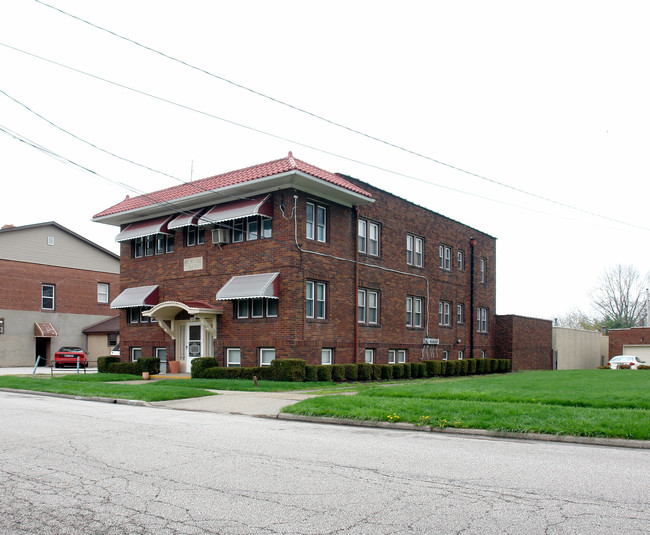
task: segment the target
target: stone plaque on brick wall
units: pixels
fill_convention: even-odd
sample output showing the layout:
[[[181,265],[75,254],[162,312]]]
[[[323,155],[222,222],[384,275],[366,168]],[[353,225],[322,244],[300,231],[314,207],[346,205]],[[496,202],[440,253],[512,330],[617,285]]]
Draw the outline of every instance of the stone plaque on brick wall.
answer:
[[[201,270],[203,269],[203,257],[194,257],[190,258],[184,259],[184,271],[188,271]]]

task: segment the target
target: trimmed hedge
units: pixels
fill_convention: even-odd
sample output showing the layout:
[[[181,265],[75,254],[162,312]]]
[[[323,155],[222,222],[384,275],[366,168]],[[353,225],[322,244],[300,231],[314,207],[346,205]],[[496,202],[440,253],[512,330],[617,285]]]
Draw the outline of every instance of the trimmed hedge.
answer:
[[[306,369],[306,361],[302,359],[286,358],[288,359],[275,359],[271,361],[271,367],[273,380],[279,381],[296,382],[303,382],[305,379]]]
[[[389,380],[393,379],[393,365],[380,365],[381,367],[381,379],[384,380]]]
[[[378,381],[382,380],[382,366],[378,364],[372,364],[371,367],[371,376],[372,380]]]
[[[441,376],[441,361],[430,360],[424,362],[426,369],[426,376],[430,377]]]
[[[356,364],[346,364],[344,365],[343,365],[345,369],[345,380],[348,381],[357,381],[358,379],[358,365]]]
[[[358,369],[358,381],[368,381],[372,380],[372,373],[373,365],[366,363],[361,363],[357,365]]]
[[[108,373],[108,365],[114,363],[120,362],[120,357],[114,356],[102,356],[97,358],[97,363],[98,373]]]
[[[127,374],[140,375],[142,374],[142,368],[138,362],[113,362],[107,365],[106,370],[109,373]]]
[[[204,378],[217,379],[248,379],[252,380],[255,376],[260,380],[273,380],[272,375],[272,371],[270,367],[266,366],[267,367],[212,367],[204,370]]]
[[[151,375],[155,375],[160,373],[160,359],[153,357],[142,357],[136,361],[140,364],[141,372],[147,372],[151,374]]]
[[[332,381],[332,365],[316,365],[317,377],[317,381],[328,382]]]
[[[311,365],[306,365],[305,370],[305,381],[308,382],[314,382],[318,381],[317,368],[317,366]]]
[[[216,358],[210,357],[202,357],[193,359],[191,365],[191,378],[204,378],[206,370],[211,368],[218,367],[218,362]]]
[[[335,382],[341,382],[345,381],[345,366],[343,365],[332,365],[332,380]]]

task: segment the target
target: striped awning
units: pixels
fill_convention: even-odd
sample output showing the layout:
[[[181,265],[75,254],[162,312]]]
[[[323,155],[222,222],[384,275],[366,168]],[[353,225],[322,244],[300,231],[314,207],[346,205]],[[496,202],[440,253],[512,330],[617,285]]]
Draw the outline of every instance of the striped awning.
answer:
[[[174,233],[169,231],[168,224],[171,218],[169,216],[128,224],[117,236],[115,241],[120,242],[126,241],[137,238],[141,238],[153,235],[160,234],[172,235]]]
[[[34,325],[34,337],[48,337],[50,338],[59,336],[57,332],[51,323],[42,323],[36,322]]]
[[[199,218],[197,224],[200,225],[210,225],[218,223],[257,215],[261,215],[270,218],[272,217],[272,205],[269,201],[270,195],[266,195],[268,196],[236,201],[221,205],[214,206]]]
[[[216,296],[216,300],[233,300],[255,298],[266,298],[277,299],[279,296],[279,272],[269,273],[234,276],[219,290]]]

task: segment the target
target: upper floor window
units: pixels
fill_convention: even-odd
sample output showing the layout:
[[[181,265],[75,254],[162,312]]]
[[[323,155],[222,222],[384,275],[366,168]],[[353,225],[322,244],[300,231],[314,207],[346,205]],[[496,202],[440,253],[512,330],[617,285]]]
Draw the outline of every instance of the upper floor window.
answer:
[[[407,254],[407,265],[412,265],[418,267],[423,267],[423,238],[409,234],[408,233],[406,246]]]
[[[187,227],[186,234],[186,245],[189,246],[200,245],[205,243],[205,228],[192,225],[192,226]]]
[[[326,225],[327,227],[327,209],[323,206],[308,202],[306,205],[306,238],[326,243],[327,239]]]
[[[423,299],[420,297],[407,296],[406,301],[406,325],[410,327],[422,327],[422,309]]]
[[[440,269],[451,270],[451,247],[444,245],[439,245],[439,251]]]
[[[269,318],[278,316],[278,299],[262,298],[252,298],[250,299],[240,299],[236,301],[236,312],[237,318],[242,319],[251,318],[256,319],[265,317]]]
[[[358,323],[377,324],[378,322],[379,292],[375,290],[363,289],[358,289]]]
[[[55,310],[55,285],[49,284],[42,284],[42,310]]]
[[[485,284],[486,280],[486,273],[487,261],[485,258],[481,258],[480,261],[480,282]]]
[[[440,301],[439,306],[439,326],[451,326],[451,303],[446,301]]]
[[[379,256],[379,237],[380,233],[379,224],[365,219],[359,219],[358,226],[358,248],[359,252],[374,256]]]
[[[150,256],[168,253],[172,253],[174,250],[174,235],[158,234],[148,236],[135,238],[132,241],[132,254],[134,258],[140,258],[144,256]]]
[[[141,307],[132,307],[128,309],[127,315],[128,314],[129,323],[148,323],[157,321],[152,317],[150,318],[143,315],[143,313],[149,308]]]
[[[487,328],[488,330],[487,323],[488,313],[488,309],[483,307],[477,307],[477,332],[487,333]]]
[[[457,324],[463,324],[464,322],[464,305],[462,304],[457,304]]]
[[[464,251],[460,250],[457,253],[457,264],[458,270],[463,270],[464,268]]]
[[[97,303],[109,303],[109,284],[99,282],[97,288]]]
[[[323,282],[307,281],[306,286],[306,318],[325,319],[326,317],[326,295],[327,285]]]

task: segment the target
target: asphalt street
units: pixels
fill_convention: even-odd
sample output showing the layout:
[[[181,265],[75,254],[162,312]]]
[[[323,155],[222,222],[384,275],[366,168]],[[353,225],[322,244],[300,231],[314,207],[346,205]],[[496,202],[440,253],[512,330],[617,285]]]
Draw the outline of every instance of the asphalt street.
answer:
[[[650,453],[646,450],[572,444],[462,437],[384,429],[359,428],[152,407],[133,406],[0,392],[0,533],[9,534],[373,534],[461,533],[466,534],[649,534],[650,518]]]

